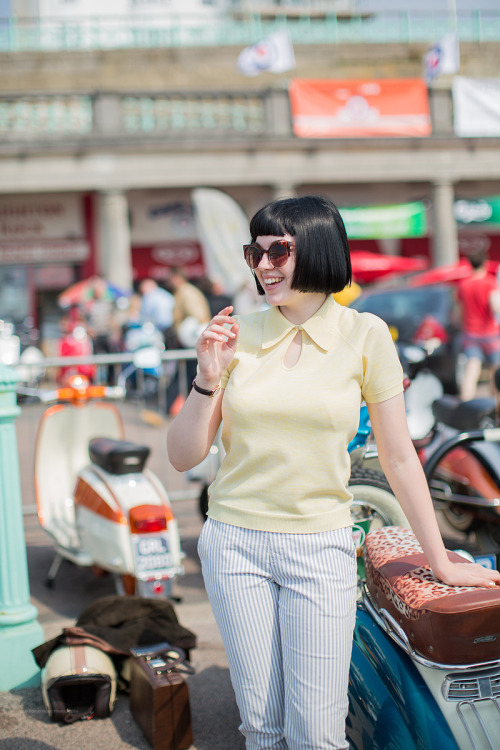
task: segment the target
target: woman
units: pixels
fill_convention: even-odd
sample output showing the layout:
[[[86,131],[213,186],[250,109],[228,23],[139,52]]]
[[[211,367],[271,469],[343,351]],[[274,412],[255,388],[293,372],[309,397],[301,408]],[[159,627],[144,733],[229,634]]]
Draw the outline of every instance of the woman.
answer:
[[[442,542],[423,472],[408,435],[402,391],[402,372],[387,326],[378,317],[340,306],[331,296],[351,281],[351,268],[347,236],[339,212],[331,202],[315,195],[272,202],[256,213],[250,224],[252,243],[244,248],[245,257],[270,308],[235,320],[229,306],[214,317],[197,342],[198,371],[191,394],[168,432],[168,453],[173,466],[183,472],[200,462],[208,453],[222,418],[225,458],[210,491],[208,518],[200,537],[199,548],[206,588],[226,649],[247,748],[303,749],[346,748],[347,685],[355,611],[356,565],[351,534],[348,443],[357,431],[361,399],[366,401],[385,472],[437,576],[449,584],[488,586],[500,582],[500,574],[471,563],[450,564]]]

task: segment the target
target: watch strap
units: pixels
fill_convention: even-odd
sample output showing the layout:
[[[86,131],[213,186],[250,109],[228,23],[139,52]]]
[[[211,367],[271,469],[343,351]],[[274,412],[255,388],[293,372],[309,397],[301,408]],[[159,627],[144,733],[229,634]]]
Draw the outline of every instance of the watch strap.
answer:
[[[197,385],[196,380],[195,378],[192,382],[192,386],[196,392],[209,397],[213,397],[218,390],[220,389],[220,385],[217,385],[213,390],[209,390],[202,388],[201,387]]]

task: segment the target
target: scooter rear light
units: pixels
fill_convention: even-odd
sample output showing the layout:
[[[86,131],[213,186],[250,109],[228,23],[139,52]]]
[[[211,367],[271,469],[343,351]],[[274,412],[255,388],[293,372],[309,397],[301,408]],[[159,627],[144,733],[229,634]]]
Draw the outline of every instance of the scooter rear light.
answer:
[[[167,530],[167,518],[163,507],[156,505],[141,505],[130,509],[129,514],[130,528],[132,533],[142,534],[155,533]]]
[[[449,339],[449,335],[441,323],[436,318],[431,315],[426,315],[422,320],[417,329],[412,339],[413,343],[418,344],[426,348],[430,345],[433,349],[441,344],[448,343]]]

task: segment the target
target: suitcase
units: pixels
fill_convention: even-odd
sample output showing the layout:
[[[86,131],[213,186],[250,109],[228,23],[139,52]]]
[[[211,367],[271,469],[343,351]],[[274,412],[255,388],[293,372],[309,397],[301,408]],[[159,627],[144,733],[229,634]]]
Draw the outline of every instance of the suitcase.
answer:
[[[420,655],[433,662],[449,665],[478,663],[500,659],[500,587],[489,589],[474,587],[455,587],[446,585],[434,576],[420,546],[411,530],[393,526],[381,528],[367,533],[364,550],[366,585],[375,605],[379,610],[384,609],[395,619],[406,635],[412,648]],[[455,562],[464,562],[464,558],[456,553],[448,551],[449,558]]]
[[[154,750],[185,750],[193,745],[193,737],[188,686],[181,670],[189,674],[194,670],[185,662],[186,655],[181,649],[173,648],[158,653],[133,656],[131,667],[130,694],[130,707],[132,715],[139,725]]]

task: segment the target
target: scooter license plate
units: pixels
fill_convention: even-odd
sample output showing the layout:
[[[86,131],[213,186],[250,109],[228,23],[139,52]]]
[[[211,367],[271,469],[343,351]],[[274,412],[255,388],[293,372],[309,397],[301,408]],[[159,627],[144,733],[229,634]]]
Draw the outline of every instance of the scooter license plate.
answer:
[[[478,563],[489,569],[496,570],[497,568],[497,562],[496,555],[493,553],[489,554],[474,555],[474,560]]]
[[[169,570],[172,566],[172,561],[169,546],[167,533],[158,535],[133,535],[134,553],[137,577],[143,576],[148,573],[156,573]]]

